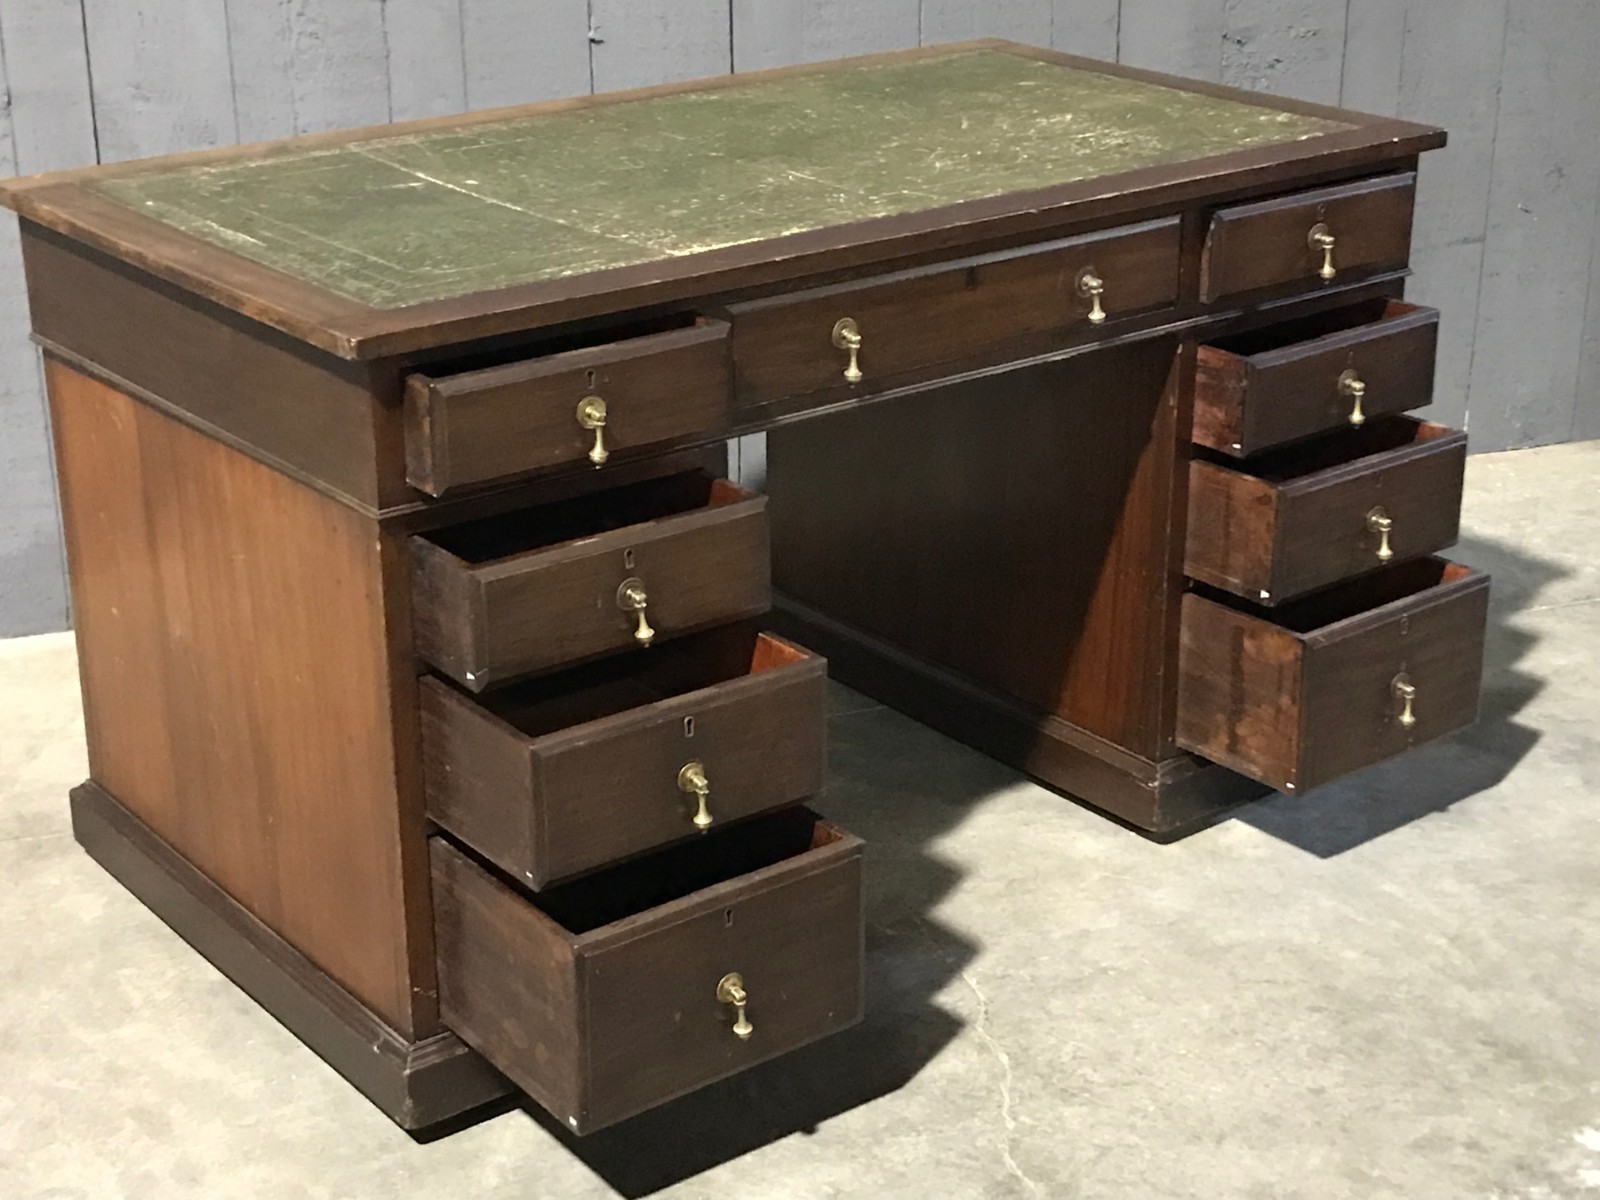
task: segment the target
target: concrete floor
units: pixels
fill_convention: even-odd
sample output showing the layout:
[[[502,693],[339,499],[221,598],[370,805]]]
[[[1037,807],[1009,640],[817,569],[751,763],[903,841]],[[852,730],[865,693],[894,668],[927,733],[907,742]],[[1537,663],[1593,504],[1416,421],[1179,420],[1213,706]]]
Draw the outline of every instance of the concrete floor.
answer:
[[[869,840],[869,1019],[860,1029],[578,1143],[518,1109],[424,1146],[399,1131],[96,868],[70,839],[64,793],[86,773],[71,642],[59,635],[0,644],[0,1197],[532,1197],[683,1196],[945,1200],[1005,1197],[1536,1200],[1600,1195],[1600,487],[1600,442],[1473,459],[1460,557],[1496,575],[1482,722],[1469,733],[1310,795],[1267,799],[1176,845],[1154,845],[867,700],[836,690],[830,789],[818,806]]]

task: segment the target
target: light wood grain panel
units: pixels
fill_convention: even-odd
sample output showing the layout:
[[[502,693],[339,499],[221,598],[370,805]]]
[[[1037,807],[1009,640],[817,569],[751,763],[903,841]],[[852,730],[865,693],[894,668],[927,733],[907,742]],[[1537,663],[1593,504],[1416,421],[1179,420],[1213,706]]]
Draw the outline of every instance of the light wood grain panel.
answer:
[[[1234,86],[1334,105],[1339,99],[1344,59],[1347,0],[1228,0],[1222,48],[1223,81]]]
[[[920,0],[731,0],[734,70],[743,71],[914,47],[919,44]]]
[[[1226,0],[1121,0],[1119,61],[1133,66],[1164,71],[1215,82],[1222,78],[1223,38],[1226,27]]]
[[[340,0],[336,3],[307,4],[297,0],[256,0],[226,5],[238,138],[250,141],[384,122],[390,119],[383,0]]]
[[[466,105],[471,110],[584,94],[591,91],[588,8],[585,0],[460,0]]]
[[[1055,0],[1050,45],[1055,49],[1108,61],[1117,61],[1121,18],[1120,0]]]
[[[421,826],[401,828],[408,805],[397,793],[395,729],[379,541],[372,521],[54,361],[47,370],[58,437],[93,777],[177,851],[403,1034],[428,1021],[428,978],[414,995],[412,964],[429,950],[407,939],[401,841],[414,833],[420,857]]]
[[[461,3],[440,3],[436,0],[386,0],[383,9],[383,29],[386,42],[389,107],[393,119],[399,121],[461,112],[467,108],[465,63],[463,53],[463,19]]]
[[[989,37],[999,37],[1039,46],[1051,45],[1054,4],[1051,0],[1003,0],[999,3],[975,4],[967,0],[922,0],[920,23],[920,41],[924,45]]]
[[[728,0],[589,0],[594,35],[591,46],[592,90],[599,92],[725,74],[731,69],[732,55]]]

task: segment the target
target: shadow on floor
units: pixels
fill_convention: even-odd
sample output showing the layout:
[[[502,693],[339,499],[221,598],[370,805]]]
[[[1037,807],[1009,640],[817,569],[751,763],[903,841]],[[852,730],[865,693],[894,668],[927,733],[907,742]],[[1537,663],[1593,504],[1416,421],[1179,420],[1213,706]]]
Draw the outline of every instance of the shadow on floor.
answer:
[[[951,754],[943,737],[890,710],[877,708],[831,719],[829,783],[814,807],[866,840],[866,1017],[862,1024],[587,1137],[577,1138],[531,1101],[523,1110],[623,1197],[643,1197],[792,1134],[807,1134],[829,1119],[902,1088],[958,1034],[965,1021],[936,1002],[937,995],[973,958],[979,947],[928,915],[962,876],[928,848],[965,819],[984,798],[1018,781],[1015,772],[977,754]]]
[[[1517,612],[1546,586],[1569,573],[1549,562],[1530,557],[1504,544],[1468,536],[1446,555],[1489,572],[1492,576],[1490,612],[1485,646],[1484,681],[1478,722],[1459,733],[1300,796],[1274,795],[1237,812],[1234,818],[1321,858],[1331,858],[1498,785],[1537,744],[1540,733],[1515,718],[1542,689],[1545,682],[1517,668],[1538,638],[1517,624]]]

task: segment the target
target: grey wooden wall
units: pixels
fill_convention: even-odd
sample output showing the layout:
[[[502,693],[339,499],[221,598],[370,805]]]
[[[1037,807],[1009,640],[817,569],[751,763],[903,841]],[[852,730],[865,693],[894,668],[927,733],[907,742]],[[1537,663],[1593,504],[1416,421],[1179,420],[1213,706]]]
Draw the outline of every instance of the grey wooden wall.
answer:
[[[1440,420],[1468,423],[1478,451],[1600,436],[1600,70],[1600,5],[1593,0],[164,0],[0,0],[0,173],[27,173],[214,145],[983,36],[1001,36],[1236,85],[1446,125],[1452,147],[1426,160],[1421,189],[1414,296],[1445,309],[1437,410]],[[69,618],[37,361],[28,340],[13,221],[0,230],[0,636],[65,627]]]

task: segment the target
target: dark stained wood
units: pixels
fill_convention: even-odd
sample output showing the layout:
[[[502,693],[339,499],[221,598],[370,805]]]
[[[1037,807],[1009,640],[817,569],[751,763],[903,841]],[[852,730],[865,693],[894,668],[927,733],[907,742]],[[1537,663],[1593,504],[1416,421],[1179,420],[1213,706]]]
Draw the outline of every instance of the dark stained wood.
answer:
[[[509,1095],[512,1089],[505,1079],[450,1031],[414,1040],[401,1034],[238,903],[92,780],[74,789],[70,797],[75,838],[96,861],[202,955],[405,1130],[423,1131]]]
[[[435,822],[533,890],[637,854],[702,834],[692,823],[697,805],[677,784],[686,763],[701,762],[711,786],[709,810],[714,831],[748,816],[794,802],[821,790],[825,763],[826,665],[822,659],[773,636],[733,627],[670,643],[644,660],[617,659],[493,692],[477,703],[434,678],[422,683],[422,714],[429,814]]]
[[[858,1022],[862,1007],[863,919],[860,886],[860,842],[801,808],[747,822],[726,831],[530,898],[511,889],[441,836],[432,840],[442,1009],[450,1026],[572,1131],[585,1134]],[[718,981],[730,970],[743,975],[753,1033],[743,1041],[732,1033],[733,1010],[715,997]]]
[[[1270,610],[1193,594],[1184,597],[1180,664],[1178,744],[1280,790],[1304,791],[1471,724],[1478,711],[1489,578],[1466,567],[1431,558],[1411,561]],[[1401,672],[1415,685],[1414,728],[1399,723],[1402,707],[1391,686]]]
[[[1379,506],[1394,524],[1388,542],[1394,562],[1434,553],[1454,543],[1458,535],[1467,441],[1465,433],[1402,417],[1391,417],[1238,464],[1196,460],[1191,466],[1185,572],[1192,577],[1262,604],[1278,604],[1315,589],[1386,565],[1377,555],[1382,542],[1367,520]]]
[[[576,420],[576,410],[584,398],[598,395],[607,405],[604,445],[612,457],[623,457],[670,439],[721,432],[726,426],[728,393],[727,324],[701,319],[688,326],[452,374],[416,373],[409,377],[406,392],[408,481],[419,490],[438,497],[453,489],[587,459],[596,437]]]
[[[1028,710],[1003,693],[979,687],[971,681],[779,594],[767,623],[828,657],[830,677],[1024,772],[1048,786],[1140,829],[1168,836],[1207,824],[1227,808],[1256,799],[1270,791],[1263,785],[1184,752],[1172,750],[1159,760],[1147,759],[1059,719]]]
[[[390,648],[386,640],[381,557],[376,526],[363,516],[101,384],[46,361],[92,777],[176,851],[402,1034],[433,1031],[428,978],[414,979],[401,844],[406,831],[396,779]]]
[[[1288,286],[1309,290],[1345,278],[1403,267],[1409,259],[1416,175],[1406,173],[1222,209],[1213,216],[1202,260],[1200,294],[1203,303],[1211,303],[1263,290]],[[1319,277],[1325,256],[1308,242],[1309,231],[1322,223],[1336,239],[1333,261],[1337,274],[1330,282]]]
[[[625,580],[640,579],[648,596],[646,618],[658,641],[764,612],[771,602],[766,499],[700,473],[665,478],[545,507],[504,514],[413,539],[417,653],[474,692],[517,676],[578,662],[608,652],[635,647],[636,615],[619,607],[618,592]]]
[[[1437,343],[1438,311],[1396,301],[1374,300],[1285,322],[1200,347],[1192,432],[1196,443],[1235,457],[1244,457],[1325,431],[1350,427],[1353,400],[1340,389],[1341,376],[1352,370],[1366,386],[1361,408],[1368,419],[1426,406],[1432,399]]]
[[[1181,403],[1191,359],[1171,339],[1116,348],[1012,374],[1003,387],[982,380],[771,432],[767,440],[775,583],[784,594],[843,623],[1015,700],[1037,714],[1055,716],[1146,758],[1160,758],[1168,741],[1162,698],[1175,664],[1175,626],[1169,643],[1169,612],[1182,583],[1171,528],[1183,484]]]
[[[1088,327],[1092,302],[1078,291],[1080,276],[1091,271],[1104,282],[1103,304],[1111,328],[1117,319],[1174,305],[1178,294],[1179,221],[1170,219],[1090,235],[733,305],[735,389],[739,406],[754,406],[826,390],[845,395],[875,391],[932,364],[956,363],[1038,335],[1065,335]],[[864,378],[854,385],[842,378],[850,356],[832,343],[832,329],[842,316],[856,321],[862,340],[858,364]]]
[[[208,434],[248,448],[255,457],[322,490],[370,511],[409,493],[397,468],[383,474],[376,449],[374,403],[369,387],[369,369],[322,354],[36,226],[24,224],[23,248],[33,326],[37,336],[136,386],[169,413]]]
[[[393,310],[365,308],[151,220],[85,188],[81,170],[17,181],[0,188],[0,200],[33,220],[123,258],[191,291],[343,357],[378,357],[719,292],[784,284],[828,271],[885,265],[905,256],[960,249],[988,239],[1059,237],[1083,226],[1141,219],[1139,214],[1306,183],[1317,176],[1397,166],[1445,143],[1442,131],[1429,126],[1339,112],[1320,106],[995,41],[900,52],[905,57],[949,54],[980,45],[1114,76],[1149,81],[1262,107],[1333,117],[1351,128],[1282,145],[1254,148],[1192,162],[1131,171],[1113,180],[1089,179],[1029,193],[1015,193],[902,216],[885,217],[638,266],[620,268]],[[499,111],[384,127],[384,134],[461,126],[512,115],[622,102],[645,96],[740,86],[773,74],[820,69],[807,65]],[[223,162],[262,154],[260,145],[95,169],[97,177],[164,168],[182,162]],[[295,146],[339,144],[378,133],[361,129],[297,140]]]

